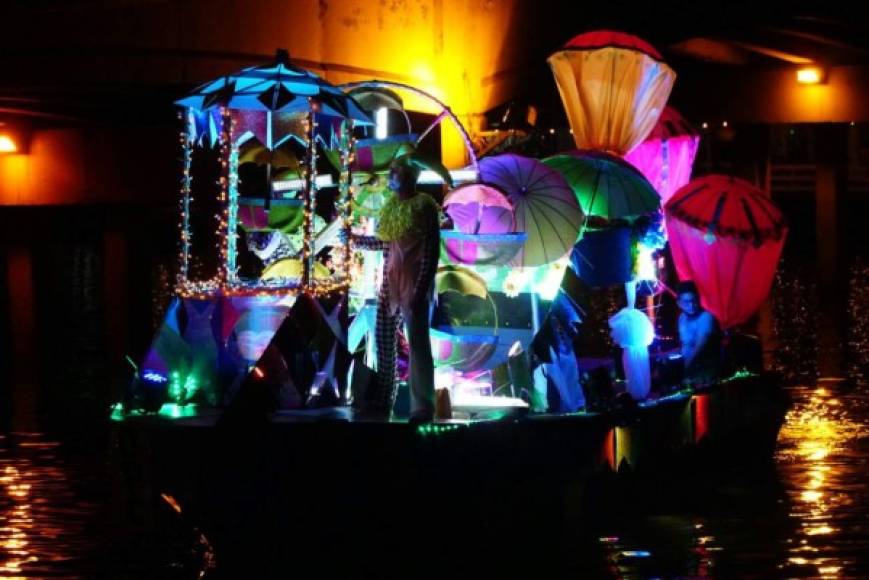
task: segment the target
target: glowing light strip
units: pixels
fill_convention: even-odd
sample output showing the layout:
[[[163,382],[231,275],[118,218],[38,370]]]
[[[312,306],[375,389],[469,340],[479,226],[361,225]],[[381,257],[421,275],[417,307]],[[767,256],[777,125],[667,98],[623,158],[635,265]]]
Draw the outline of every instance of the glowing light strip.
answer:
[[[283,180],[272,182],[275,192],[296,191],[305,189],[305,179],[294,179],[292,180]],[[472,169],[460,169],[449,171],[454,184],[477,181],[477,173]],[[418,181],[419,184],[440,184],[444,181],[437,173],[430,170],[423,170]],[[337,186],[330,174],[322,174],[316,176],[315,182],[318,188],[331,187]],[[358,184],[367,181],[371,177],[367,174],[358,174],[353,176],[353,183]]]
[[[273,182],[273,187],[276,192],[291,191],[295,191],[304,190],[306,183],[305,179],[295,179],[293,180],[281,180]],[[331,187],[335,185],[332,176],[328,174],[321,175],[317,175],[315,179],[315,183],[318,188],[325,187]]]
[[[454,184],[470,182],[476,181],[478,178],[478,172],[472,169],[460,169],[458,170],[450,170],[450,174]],[[429,170],[423,170],[420,174],[418,181],[419,184],[438,184],[443,183],[443,179],[436,172]]]

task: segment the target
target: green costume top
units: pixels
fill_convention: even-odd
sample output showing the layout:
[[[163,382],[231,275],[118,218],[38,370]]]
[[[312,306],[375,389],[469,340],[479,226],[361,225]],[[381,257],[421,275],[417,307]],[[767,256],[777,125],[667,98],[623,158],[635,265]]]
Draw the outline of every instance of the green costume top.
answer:
[[[418,193],[412,197],[402,200],[396,195],[383,207],[376,237],[389,245],[384,274],[384,285],[388,291],[390,310],[409,309],[417,304],[430,301],[438,260],[440,240],[439,235],[439,207],[432,197],[424,193]]]

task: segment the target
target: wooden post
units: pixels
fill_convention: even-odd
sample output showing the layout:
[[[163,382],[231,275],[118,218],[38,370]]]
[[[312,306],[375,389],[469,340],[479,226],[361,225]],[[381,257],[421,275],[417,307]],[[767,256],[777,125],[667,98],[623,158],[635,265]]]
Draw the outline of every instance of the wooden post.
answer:
[[[840,325],[840,303],[838,278],[839,274],[838,221],[837,211],[838,199],[837,172],[835,166],[830,164],[817,165],[816,188],[816,227],[819,298],[820,302],[818,332],[819,353],[818,370],[822,376],[838,376],[842,368],[842,335]]]
[[[11,387],[12,429],[18,431],[34,431],[38,429],[36,412],[38,399],[39,381],[37,370],[39,366],[36,336],[36,324],[32,253],[30,247],[12,246],[7,255],[7,277],[9,284],[9,298],[11,341]]]
[[[104,278],[103,282],[107,345],[107,353],[109,357],[108,365],[112,372],[112,377],[124,367],[124,356],[127,352],[128,305],[127,280],[127,242],[122,232],[115,230],[106,230],[104,234],[103,249],[104,262],[103,266]]]

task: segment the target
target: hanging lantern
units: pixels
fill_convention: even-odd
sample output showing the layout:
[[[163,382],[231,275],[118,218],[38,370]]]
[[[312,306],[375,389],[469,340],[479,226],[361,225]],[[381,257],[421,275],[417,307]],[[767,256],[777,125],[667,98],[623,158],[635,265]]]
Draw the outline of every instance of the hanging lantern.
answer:
[[[671,197],[673,193],[686,184],[690,179],[700,140],[699,134],[673,107],[666,107],[657,124],[645,141],[628,153],[625,158],[645,175],[665,202]]]
[[[653,129],[666,103],[676,77],[674,71],[662,61],[661,55],[650,45],[637,37],[615,31],[595,31],[576,36],[548,59],[553,72],[577,147],[583,149],[598,149],[623,155],[643,141]]]
[[[724,175],[708,175],[690,182],[673,195],[665,207],[668,234],[673,257],[680,279],[694,281],[698,289],[703,307],[715,315],[723,328],[732,327],[748,320],[759,308],[769,293],[787,232],[787,227],[781,212],[768,196],[746,181]]]

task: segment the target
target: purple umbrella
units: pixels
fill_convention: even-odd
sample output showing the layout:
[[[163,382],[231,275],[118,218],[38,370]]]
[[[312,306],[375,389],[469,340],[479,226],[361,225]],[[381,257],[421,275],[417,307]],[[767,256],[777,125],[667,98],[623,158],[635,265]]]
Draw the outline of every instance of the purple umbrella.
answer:
[[[481,181],[495,185],[505,192],[514,209],[515,230],[527,233],[527,240],[523,248],[510,263],[515,266],[524,267],[539,266],[556,261],[570,252],[584,223],[584,215],[573,191],[561,175],[538,160],[513,154],[505,154],[482,159],[479,163]]]

